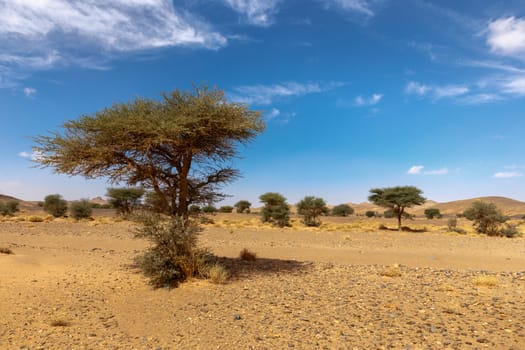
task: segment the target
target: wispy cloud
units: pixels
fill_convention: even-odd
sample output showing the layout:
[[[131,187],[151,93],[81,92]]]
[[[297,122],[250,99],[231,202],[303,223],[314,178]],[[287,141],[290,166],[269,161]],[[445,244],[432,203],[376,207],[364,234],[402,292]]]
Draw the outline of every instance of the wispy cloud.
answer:
[[[522,175],[521,173],[514,171],[510,172],[498,172],[493,175],[494,178],[508,178],[521,177]]]
[[[335,7],[341,9],[345,11],[364,15],[371,18],[375,14],[371,7],[370,1],[364,0],[320,0],[328,7]]]
[[[422,96],[426,95],[430,90],[431,92],[431,87],[417,82],[411,81],[406,85],[405,92],[408,94],[413,94],[417,95]]]
[[[0,73],[4,76],[4,80],[20,78],[32,71],[50,69],[62,65],[78,65],[85,61],[88,66],[94,51],[100,56],[172,46],[189,46],[216,49],[227,44],[227,38],[212,29],[210,25],[196,18],[188,12],[176,9],[171,0],[135,0],[131,1],[117,0],[113,1],[97,0],[84,1],[80,0],[49,0],[47,1],[2,1],[0,15],[0,45],[2,49],[0,56]]]
[[[423,169],[425,167],[421,165],[415,165],[417,166],[412,166],[407,172],[407,174],[414,175],[422,174],[421,173]]]
[[[420,82],[410,81],[406,86],[404,91],[408,94],[412,94],[420,96],[429,96],[434,99],[450,98],[459,96],[464,95],[469,92],[469,87],[462,85],[455,85],[435,86],[431,86],[419,83]]]
[[[260,26],[267,26],[273,24],[273,16],[277,11],[277,6],[281,0],[223,0],[225,4],[232,8],[235,11],[242,15],[245,21],[250,24]]]
[[[369,97],[357,96],[354,101],[356,106],[371,106],[375,105],[380,102],[383,96],[382,94],[373,94],[373,95]]]
[[[415,165],[410,168],[407,172],[407,174],[412,175],[445,175],[449,173],[449,172],[448,168],[444,168],[432,170],[428,170],[424,171],[424,166],[422,165]]]
[[[276,108],[272,108],[266,115],[266,119],[270,120],[275,118],[279,116],[281,114],[280,110]]]
[[[522,59],[525,52],[525,19],[512,16],[511,17],[501,18],[489,22],[487,29],[487,43],[490,47],[492,52],[502,55],[509,56],[513,56]]]
[[[315,93],[321,93],[345,85],[341,82],[331,82],[326,84],[318,83],[307,83],[288,82],[284,83],[271,85],[253,85],[236,87],[227,95],[234,101],[256,105],[268,105],[273,103],[277,99],[288,97],[295,97]]]
[[[36,94],[37,90],[34,88],[29,87],[25,87],[23,90],[23,94],[24,93],[26,97],[30,97]]]
[[[34,161],[40,159],[41,155],[42,156],[41,152],[31,152],[31,153],[24,151],[18,153],[18,156],[24,158],[30,159]]]

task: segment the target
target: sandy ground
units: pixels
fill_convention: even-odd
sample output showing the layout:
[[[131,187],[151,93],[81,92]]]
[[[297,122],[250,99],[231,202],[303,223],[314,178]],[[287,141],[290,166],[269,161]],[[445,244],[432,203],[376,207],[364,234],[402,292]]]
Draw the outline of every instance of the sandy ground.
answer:
[[[15,255],[0,254],[0,349],[521,349],[525,349],[525,239],[513,239],[449,235],[437,233],[402,233],[386,231],[361,233],[284,230],[208,228],[201,236],[202,244],[212,249],[232,271],[232,277],[226,285],[218,285],[200,280],[191,281],[174,290],[160,289],[154,291],[131,264],[133,256],[146,246],[145,242],[131,238],[129,223],[104,224],[61,222],[1,222],[0,227],[0,247],[11,247]],[[243,262],[236,258],[243,247],[258,253],[256,262]],[[478,285],[476,281],[491,282],[493,286]]]

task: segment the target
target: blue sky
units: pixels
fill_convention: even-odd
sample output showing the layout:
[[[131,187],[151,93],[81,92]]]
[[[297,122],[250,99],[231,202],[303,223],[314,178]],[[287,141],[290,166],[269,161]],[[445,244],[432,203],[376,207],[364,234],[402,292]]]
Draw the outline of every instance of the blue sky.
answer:
[[[233,196],[224,203],[247,199],[257,205],[259,195],[268,191],[281,192],[293,204],[306,195],[323,196],[330,204],[365,201],[370,188],[400,185],[418,185],[429,199],[445,201],[497,194],[525,201],[525,137],[525,8],[521,1],[311,0],[112,0],[54,0],[32,1],[0,0],[0,192],[28,200],[40,200],[49,193],[60,193],[68,200],[105,195],[107,182],[53,174],[50,169],[38,169],[32,161],[32,137],[54,131],[66,121],[136,97],[158,98],[163,90],[190,89],[193,83],[205,83],[225,90],[230,100],[249,104],[252,109],[263,110],[268,128],[253,144],[241,149],[242,158],[233,161],[244,176],[224,190]]]

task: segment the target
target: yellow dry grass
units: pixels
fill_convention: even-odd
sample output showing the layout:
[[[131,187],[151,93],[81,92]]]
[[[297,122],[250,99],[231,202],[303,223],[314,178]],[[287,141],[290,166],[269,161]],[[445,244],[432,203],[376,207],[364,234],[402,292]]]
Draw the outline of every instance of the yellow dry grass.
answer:
[[[493,276],[485,275],[480,275],[473,278],[472,281],[473,282],[475,286],[482,287],[496,287],[499,285],[499,281],[497,277]]]

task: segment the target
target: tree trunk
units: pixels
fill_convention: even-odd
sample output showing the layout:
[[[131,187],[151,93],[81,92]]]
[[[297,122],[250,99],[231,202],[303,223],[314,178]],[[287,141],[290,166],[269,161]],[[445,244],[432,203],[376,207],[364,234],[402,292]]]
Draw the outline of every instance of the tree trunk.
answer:
[[[181,217],[187,218],[189,214],[188,210],[189,188],[188,177],[192,159],[191,155],[187,155],[189,156],[183,157],[183,162],[182,167],[179,173],[179,191],[177,211],[177,215]]]

